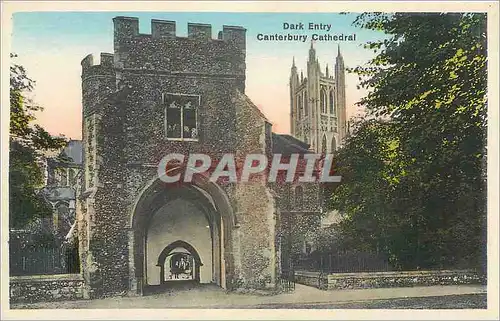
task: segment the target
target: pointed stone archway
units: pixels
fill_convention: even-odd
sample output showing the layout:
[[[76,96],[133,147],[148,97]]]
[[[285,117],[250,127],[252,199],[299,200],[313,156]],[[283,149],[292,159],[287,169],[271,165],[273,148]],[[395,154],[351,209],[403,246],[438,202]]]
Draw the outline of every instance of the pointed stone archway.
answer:
[[[142,295],[148,284],[148,261],[147,257],[148,231],[155,213],[164,206],[168,207],[169,202],[182,199],[184,201],[192,203],[199,211],[205,215],[207,226],[210,230],[212,246],[212,267],[207,267],[212,269],[213,282],[223,288],[230,289],[235,264],[233,256],[233,240],[232,235],[236,222],[234,214],[225,191],[202,174],[195,174],[191,183],[177,183],[169,184],[165,183],[158,178],[150,181],[138,196],[130,218],[129,243],[129,295]],[[173,175],[182,168],[176,168],[169,171],[169,175]],[[155,266],[157,272],[158,267]]]
[[[194,247],[190,244],[186,242],[181,240],[177,240],[165,247],[158,257],[158,261],[157,265],[160,270],[160,284],[165,283],[165,264],[168,256],[172,254],[173,251],[177,248],[183,248],[188,251],[191,256],[193,257],[195,266],[194,265],[193,278],[196,282],[200,282],[200,268],[203,264],[199,254]]]

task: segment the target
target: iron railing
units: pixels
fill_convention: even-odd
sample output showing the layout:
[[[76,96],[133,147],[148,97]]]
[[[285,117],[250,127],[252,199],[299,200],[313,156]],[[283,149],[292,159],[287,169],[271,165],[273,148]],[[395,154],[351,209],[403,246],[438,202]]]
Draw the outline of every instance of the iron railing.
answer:
[[[289,270],[282,271],[280,277],[280,283],[281,289],[285,292],[291,292],[295,290],[295,274],[293,269],[287,269]]]
[[[317,271],[325,273],[346,273],[369,272],[381,272],[390,271],[391,269],[387,258],[380,254],[364,253],[341,253],[337,254],[319,254],[304,258],[298,261],[295,267],[296,270]]]
[[[28,275],[59,274],[78,273],[80,269],[80,265],[78,256],[78,252],[73,249],[61,248],[45,248],[41,247],[39,248],[11,249],[9,254],[10,258],[10,275]]]

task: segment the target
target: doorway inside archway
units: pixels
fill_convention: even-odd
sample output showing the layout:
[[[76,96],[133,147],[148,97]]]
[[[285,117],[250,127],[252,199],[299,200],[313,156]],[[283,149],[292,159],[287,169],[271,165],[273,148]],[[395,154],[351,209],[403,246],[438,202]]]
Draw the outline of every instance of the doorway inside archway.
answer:
[[[159,256],[157,266],[160,272],[160,284],[165,284],[173,282],[189,281],[200,282],[200,269],[203,265],[200,256],[194,247],[185,241],[178,240],[165,247]]]
[[[130,246],[133,251],[133,269],[135,276],[132,280],[131,291],[134,291],[134,282],[139,293],[144,293],[148,287],[155,287],[177,283],[188,282],[195,284],[212,284],[225,288],[227,255],[226,249],[230,248],[225,227],[225,220],[211,194],[202,188],[193,184],[181,184],[171,185],[163,183],[158,183],[143,194],[134,213],[132,235]]]
[[[188,253],[174,252],[169,256],[167,261],[162,265],[162,269],[165,277],[161,278],[161,282],[164,283],[171,281],[194,280],[199,281],[199,273],[194,273],[195,266],[198,267],[194,260],[192,255]]]
[[[220,268],[220,244],[219,229],[216,223],[210,220],[217,218],[211,216],[202,204],[203,200],[191,196],[189,191],[179,191],[179,196],[172,200],[168,200],[165,204],[152,214],[151,220],[146,230],[145,254],[146,262],[146,277],[147,285],[159,285],[169,281],[194,279],[199,283],[217,283],[217,277],[218,273],[214,273],[215,268]],[[198,271],[193,271],[192,256],[197,256],[198,264],[194,264]]]

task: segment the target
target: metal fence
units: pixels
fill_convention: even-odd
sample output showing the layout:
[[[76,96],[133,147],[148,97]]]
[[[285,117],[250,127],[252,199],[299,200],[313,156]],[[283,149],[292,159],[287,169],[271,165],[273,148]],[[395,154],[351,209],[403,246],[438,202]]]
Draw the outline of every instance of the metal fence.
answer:
[[[38,248],[11,249],[10,254],[10,275],[31,275],[54,274],[78,273],[80,269],[80,264],[77,249],[69,248],[45,248],[42,247]]]
[[[293,292],[295,289],[295,275],[293,269],[289,268],[289,269],[282,271],[280,277],[280,285],[281,289],[285,292]]]
[[[318,254],[302,259],[296,264],[295,269],[298,270],[317,271],[327,273],[345,273],[368,272],[381,272],[390,271],[391,269],[387,258],[382,255],[369,253],[341,253],[337,254]]]

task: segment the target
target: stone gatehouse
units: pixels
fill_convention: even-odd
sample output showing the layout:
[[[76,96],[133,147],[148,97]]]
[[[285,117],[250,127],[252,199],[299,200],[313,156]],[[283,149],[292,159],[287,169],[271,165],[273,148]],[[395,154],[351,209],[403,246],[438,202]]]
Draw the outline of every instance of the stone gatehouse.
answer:
[[[189,23],[187,38],[176,35],[175,21],[151,20],[151,34],[140,34],[138,18],[115,17],[114,22],[114,52],[100,54],[100,64],[94,64],[92,54],[82,59],[83,127],[83,186],[78,208],[79,249],[81,258],[85,298],[119,294],[140,295],[147,286],[159,285],[179,279],[179,263],[188,272],[184,277],[195,282],[216,284],[228,290],[244,288],[259,289],[277,289],[283,264],[280,220],[284,215],[320,213],[320,186],[314,182],[306,186],[271,184],[258,175],[249,183],[214,182],[197,173],[191,183],[167,184],[158,179],[157,167],[162,157],[170,153],[190,154],[205,153],[218,160],[226,152],[243,157],[248,154],[309,153],[308,145],[289,136],[272,133],[271,124],[245,94],[245,79],[246,31],[243,27],[225,26],[213,40],[211,25]],[[290,199],[300,194],[300,200],[290,207]]]

